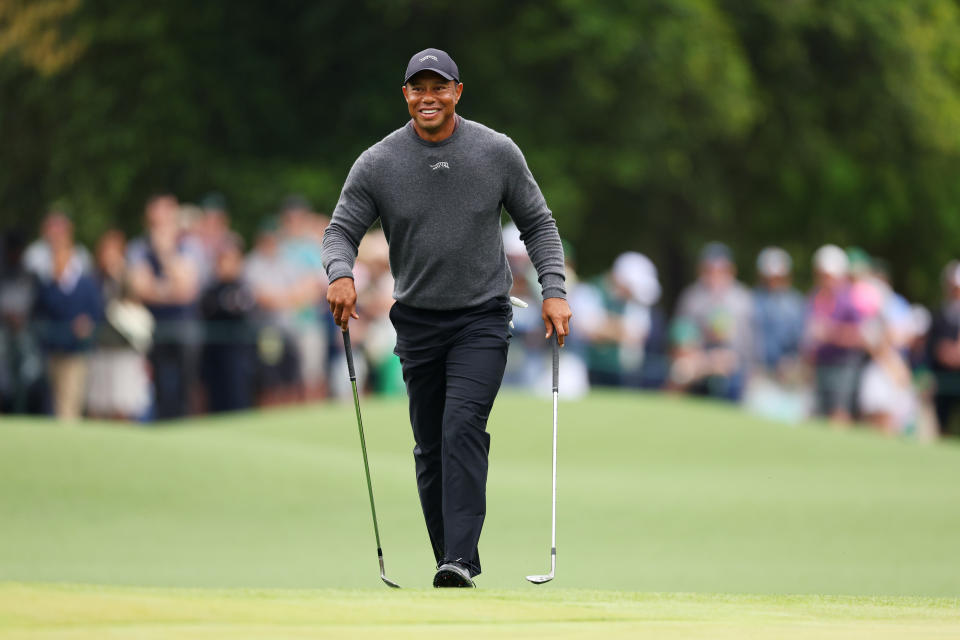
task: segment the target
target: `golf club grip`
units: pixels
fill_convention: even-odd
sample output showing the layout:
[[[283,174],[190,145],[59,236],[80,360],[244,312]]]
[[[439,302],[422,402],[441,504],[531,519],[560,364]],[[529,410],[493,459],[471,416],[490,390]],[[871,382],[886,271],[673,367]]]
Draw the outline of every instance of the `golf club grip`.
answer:
[[[558,392],[559,374],[559,336],[555,333],[553,342],[552,343],[552,373],[553,391]]]
[[[356,376],[350,338],[349,329],[341,331],[342,333],[349,376],[351,380],[355,380]]]

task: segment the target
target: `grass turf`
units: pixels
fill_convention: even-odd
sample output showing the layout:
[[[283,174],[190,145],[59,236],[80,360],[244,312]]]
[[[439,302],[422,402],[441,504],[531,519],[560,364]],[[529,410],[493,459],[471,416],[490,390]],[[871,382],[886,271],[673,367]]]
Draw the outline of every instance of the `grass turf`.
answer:
[[[215,638],[401,638],[446,637],[586,639],[591,638],[639,638],[738,640],[745,638],[879,640],[957,637],[960,632],[960,601],[947,599],[793,596],[748,596],[688,594],[638,594],[607,591],[549,590],[432,592],[421,590],[204,590],[11,584],[0,586],[0,633],[5,638],[53,639],[152,638],[204,639]]]
[[[335,629],[284,624],[287,607],[302,607],[306,626],[328,619],[356,625],[351,635],[383,631],[388,611],[398,612],[392,632],[422,633],[425,619],[449,626],[490,621],[502,637],[532,637],[547,627],[561,637],[588,637],[577,612],[607,635],[656,628],[656,637],[726,637],[776,626],[778,637],[802,637],[823,623],[823,632],[882,629],[957,635],[956,600],[824,599],[825,595],[957,597],[960,593],[960,548],[950,542],[960,526],[960,447],[950,443],[927,447],[864,433],[772,425],[731,408],[661,396],[597,394],[582,402],[560,404],[560,490],[557,581],[541,588],[526,584],[522,576],[549,569],[550,400],[506,394],[499,399],[489,424],[493,439],[480,592],[468,596],[410,592],[144,590],[148,586],[281,589],[377,587],[376,559],[352,405],[328,405],[206,419],[160,428],[128,428],[92,423],[75,429],[4,417],[0,423],[0,581],[0,631],[72,638],[66,620],[81,638],[88,624],[69,617],[85,602],[105,620],[138,627],[144,637],[172,625],[180,637],[203,636],[210,628],[229,633],[273,620],[288,637]],[[433,569],[413,482],[410,433],[403,402],[365,399],[363,408],[388,574],[407,588],[428,586]],[[646,595],[563,591],[569,587],[647,592],[749,593],[757,596]],[[140,586],[80,588],[18,583],[63,582]],[[528,620],[515,612],[539,612]],[[449,598],[461,604],[451,613]]]

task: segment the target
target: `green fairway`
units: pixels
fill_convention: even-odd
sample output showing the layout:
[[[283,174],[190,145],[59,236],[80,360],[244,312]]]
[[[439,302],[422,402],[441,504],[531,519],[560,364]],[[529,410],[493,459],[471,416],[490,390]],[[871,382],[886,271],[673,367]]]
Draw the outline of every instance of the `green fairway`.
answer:
[[[655,637],[741,637],[750,630],[779,637],[829,637],[906,637],[959,635],[960,549],[952,540],[960,527],[960,448],[951,443],[930,445],[887,439],[865,431],[838,432],[814,425],[794,429],[753,418],[731,407],[662,396],[597,394],[582,402],[560,404],[558,578],[542,588],[527,584],[522,576],[549,570],[550,464],[550,401],[520,395],[501,396],[491,418],[492,447],[487,522],[480,549],[484,568],[477,593],[391,592],[378,583],[375,548],[352,405],[329,405],[202,419],[167,427],[137,428],[98,424],[64,427],[41,421],[2,418],[0,431],[0,627],[6,637],[103,637],[94,632],[135,626],[139,637],[154,637],[171,624],[179,637],[209,637],[229,633],[292,637],[337,636],[339,625],[352,625],[351,635],[373,634],[387,625],[421,636],[424,624],[491,624],[489,637],[624,635],[655,629]],[[407,588],[427,588],[434,572],[413,479],[412,442],[403,401],[364,400],[364,416],[388,574]],[[830,595],[942,597],[946,600],[823,598]],[[669,592],[752,596],[642,595]],[[55,582],[112,585],[101,587],[50,586]]]
[[[881,438],[871,433],[788,428],[752,418],[732,408],[663,397],[610,394],[561,405],[558,564],[556,587],[605,588],[637,591],[960,596],[960,548],[951,542],[960,525],[960,448],[950,445],[925,446]],[[4,419],[0,426],[0,580],[51,581],[167,586],[316,588],[377,586],[376,555],[352,405],[328,405],[200,420],[167,428],[75,427]],[[481,546],[483,588],[524,587],[523,575],[549,570],[550,400],[505,394],[494,409],[487,524]],[[368,400],[363,407],[388,574],[406,587],[428,586],[433,568],[413,479],[412,442],[403,402]]]

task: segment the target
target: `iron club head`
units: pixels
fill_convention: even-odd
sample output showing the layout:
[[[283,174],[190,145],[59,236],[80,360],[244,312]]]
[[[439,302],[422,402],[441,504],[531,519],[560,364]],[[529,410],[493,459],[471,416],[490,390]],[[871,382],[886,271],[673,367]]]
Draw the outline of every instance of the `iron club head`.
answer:
[[[389,579],[385,576],[381,574],[381,578],[384,583],[389,587],[398,589],[401,588],[398,584]]]
[[[378,548],[378,557],[380,569],[380,576],[382,581],[388,586],[392,588],[401,588],[400,585],[387,578],[385,574],[385,570],[383,558],[382,549]]]
[[[554,578],[554,574],[552,573],[547,575],[532,575],[525,578],[533,584],[543,584],[550,581]]]

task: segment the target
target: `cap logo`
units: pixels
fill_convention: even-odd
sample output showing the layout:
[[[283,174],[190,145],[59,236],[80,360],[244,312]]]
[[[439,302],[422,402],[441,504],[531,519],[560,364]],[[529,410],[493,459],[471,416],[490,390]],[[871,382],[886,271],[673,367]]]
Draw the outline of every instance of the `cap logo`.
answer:
[[[422,56],[419,60],[421,63],[429,59],[439,62],[438,58],[435,56],[431,55]]]

